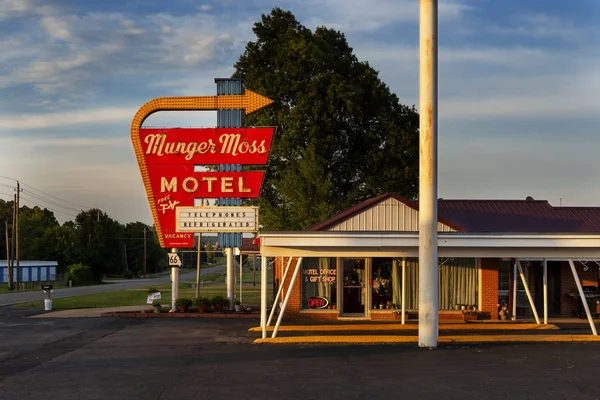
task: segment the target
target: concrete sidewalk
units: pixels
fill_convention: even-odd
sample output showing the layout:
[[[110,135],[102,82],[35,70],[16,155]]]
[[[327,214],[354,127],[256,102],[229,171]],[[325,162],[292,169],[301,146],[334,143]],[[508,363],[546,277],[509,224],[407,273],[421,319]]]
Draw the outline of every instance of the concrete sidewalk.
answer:
[[[30,318],[84,318],[101,317],[103,313],[111,312],[142,311],[152,312],[152,305],[143,305],[141,306],[127,306],[115,307],[93,308],[63,310],[45,312],[29,317]]]

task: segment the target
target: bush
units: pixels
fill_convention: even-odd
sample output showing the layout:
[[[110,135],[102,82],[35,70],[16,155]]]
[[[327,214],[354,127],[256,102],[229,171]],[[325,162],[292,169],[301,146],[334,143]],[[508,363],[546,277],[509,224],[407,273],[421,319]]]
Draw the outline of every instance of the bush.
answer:
[[[210,299],[206,297],[198,297],[193,300],[193,303],[195,307],[199,307],[202,305],[207,306],[205,307],[210,307],[212,304]]]
[[[129,270],[126,270],[123,275],[125,278],[126,279],[132,279],[133,277],[133,272]]]
[[[148,293],[152,293],[159,292],[159,290],[155,287],[152,286],[148,288]]]
[[[152,302],[152,306],[161,306],[161,304],[160,300],[155,300]]]
[[[241,302],[239,300],[235,300],[234,303],[234,305],[241,305]]]
[[[94,281],[94,277],[93,272],[90,266],[85,265],[81,264],[73,264],[68,266],[68,271],[69,279],[72,280],[73,285],[80,285]]]
[[[187,307],[188,309],[192,304],[192,300],[191,300],[187,298],[178,298],[175,303],[175,305],[179,308],[183,308]]]
[[[225,307],[227,307],[229,304],[229,300],[219,295],[215,295],[211,300],[213,306],[216,306],[217,304],[221,304]]]

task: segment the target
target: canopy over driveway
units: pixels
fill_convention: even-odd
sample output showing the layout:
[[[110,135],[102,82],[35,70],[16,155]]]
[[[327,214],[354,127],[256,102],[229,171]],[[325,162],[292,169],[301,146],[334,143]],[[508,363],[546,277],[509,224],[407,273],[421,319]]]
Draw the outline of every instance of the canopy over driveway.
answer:
[[[258,235],[263,266],[262,270],[261,325],[263,329],[263,337],[266,337],[267,315],[266,257],[299,257],[294,276],[298,273],[302,257],[418,257],[419,249],[419,238],[417,232],[370,232],[348,231],[300,231],[298,232],[262,232]],[[579,279],[574,268],[572,260],[587,260],[600,261],[600,233],[533,233],[529,234],[438,232],[438,257],[475,258],[501,258],[559,260],[569,260],[581,297],[584,302],[590,324],[595,334],[595,329],[591,315],[587,307]],[[285,310],[283,309],[278,320],[278,324]]]

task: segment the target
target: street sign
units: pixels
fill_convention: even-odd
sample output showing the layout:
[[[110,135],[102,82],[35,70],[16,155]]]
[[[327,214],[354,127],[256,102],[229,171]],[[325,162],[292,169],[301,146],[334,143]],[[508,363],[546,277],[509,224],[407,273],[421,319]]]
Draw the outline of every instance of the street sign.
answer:
[[[205,207],[178,207],[176,210],[176,228],[178,232],[254,232],[258,231],[258,207],[229,207],[221,206]]]
[[[259,196],[264,175],[263,171],[215,171],[195,172],[194,165],[266,165],[275,128],[177,128],[141,129],[142,122],[151,114],[158,111],[181,110],[200,110],[243,109],[248,114],[274,102],[247,89],[243,95],[230,95],[158,98],[150,101],[140,108],[133,119],[131,127],[131,138],[153,216],[160,244],[164,248],[194,248],[194,230],[179,231],[176,208],[181,207],[194,207],[194,199],[210,198],[227,199],[255,198]],[[194,227],[202,223],[194,221]],[[243,232],[237,229],[229,232]],[[234,221],[227,220],[232,226]],[[210,232],[226,232],[216,230]]]
[[[177,253],[168,253],[168,258],[169,266],[178,266],[178,267],[182,265],[182,263]]]

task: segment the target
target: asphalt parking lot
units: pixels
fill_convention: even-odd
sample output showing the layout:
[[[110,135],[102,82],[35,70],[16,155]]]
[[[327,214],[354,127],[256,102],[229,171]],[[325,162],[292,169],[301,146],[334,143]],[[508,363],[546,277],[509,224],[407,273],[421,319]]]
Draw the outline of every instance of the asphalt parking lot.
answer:
[[[251,345],[257,334],[246,331],[256,321],[225,319],[166,319],[84,318],[36,319],[24,318],[34,311],[0,308],[0,398],[7,399],[272,399],[382,399],[400,398],[421,399],[433,398],[456,399],[472,398],[501,399],[600,399],[600,343],[561,343],[461,345],[443,345],[435,351],[418,348],[412,344],[390,345]]]

